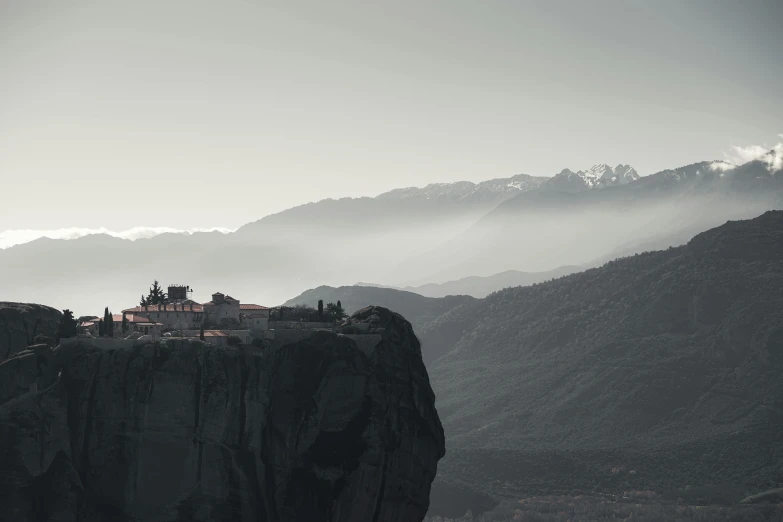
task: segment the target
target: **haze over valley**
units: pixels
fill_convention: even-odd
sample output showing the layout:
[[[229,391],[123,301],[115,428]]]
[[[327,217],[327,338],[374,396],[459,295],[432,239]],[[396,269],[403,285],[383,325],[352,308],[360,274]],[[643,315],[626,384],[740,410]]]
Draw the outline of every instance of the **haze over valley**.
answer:
[[[46,300],[56,289],[53,305],[89,312],[90,304],[98,301],[118,310],[131,305],[152,277],[165,281],[187,281],[203,299],[214,287],[237,293],[237,288],[254,301],[273,307],[306,289],[324,284],[338,286],[360,282],[420,290],[426,295],[468,294],[479,298],[504,287],[538,282],[579,269],[597,266],[616,257],[682,244],[698,233],[729,220],[752,218],[769,209],[783,209],[783,175],[775,167],[780,148],[736,167],[725,162],[702,162],[640,177],[630,167],[601,165],[584,172],[563,171],[549,178],[521,175],[479,183],[461,182],[395,190],[372,198],[346,198],[305,204],[249,223],[232,232],[164,233],[134,241],[101,233],[68,240],[44,238],[0,250],[0,283],[8,300]],[[459,280],[479,277],[487,283],[461,286]]]

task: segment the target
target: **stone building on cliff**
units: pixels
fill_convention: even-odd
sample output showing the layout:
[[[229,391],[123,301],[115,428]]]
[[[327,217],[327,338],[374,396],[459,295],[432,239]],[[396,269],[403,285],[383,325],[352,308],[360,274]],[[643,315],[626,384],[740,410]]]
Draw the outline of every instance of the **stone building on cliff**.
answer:
[[[212,295],[212,300],[203,304],[195,301],[188,297],[187,292],[182,290],[190,287],[173,285],[168,288],[169,298],[166,303],[157,305],[141,305],[123,310],[123,314],[137,315],[162,324],[164,330],[183,329],[198,329],[203,325],[210,327],[233,327],[259,331],[268,330],[269,308],[255,304],[242,303],[237,299],[219,292]]]
[[[263,338],[263,332],[269,329],[269,308],[256,304],[242,303],[237,299],[219,292],[214,294],[209,302],[199,303],[190,298],[190,288],[182,285],[170,285],[168,289],[168,298],[164,304],[139,305],[122,310],[122,314],[113,315],[115,337],[125,336],[135,332],[145,335],[159,336],[163,332],[175,330],[199,330],[202,326],[206,329],[237,330],[248,330],[255,336]],[[82,332],[88,332],[94,336],[98,336],[99,318],[83,321],[80,325]],[[126,331],[121,330],[123,322],[127,323]]]

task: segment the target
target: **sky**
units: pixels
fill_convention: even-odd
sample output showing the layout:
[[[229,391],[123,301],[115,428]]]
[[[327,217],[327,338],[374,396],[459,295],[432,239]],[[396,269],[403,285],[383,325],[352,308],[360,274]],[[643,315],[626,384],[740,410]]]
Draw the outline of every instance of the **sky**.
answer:
[[[783,2],[718,0],[473,1],[459,0],[332,1],[178,0],[0,0],[0,234],[87,228],[129,234],[128,230],[235,228],[269,214],[322,198],[372,196],[394,188],[464,180],[478,181],[517,174],[551,175],[565,168],[584,169],[598,163],[629,163],[644,175],[702,160],[721,159],[735,146],[771,147],[783,129],[783,58]]]

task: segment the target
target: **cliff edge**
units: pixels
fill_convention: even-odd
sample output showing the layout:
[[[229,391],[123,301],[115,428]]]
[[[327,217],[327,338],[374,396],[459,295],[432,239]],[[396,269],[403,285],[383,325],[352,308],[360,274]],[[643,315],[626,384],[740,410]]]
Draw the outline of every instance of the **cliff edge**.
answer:
[[[445,449],[443,430],[434,407],[434,397],[411,325],[397,314],[375,307],[357,312],[349,322],[383,322],[382,331],[360,347],[353,337],[321,330],[298,342],[262,352],[215,347],[196,341],[165,341],[127,349],[109,350],[78,344],[51,349],[41,345],[19,353],[0,366],[0,520],[97,522],[102,520],[174,522],[197,521],[309,521],[316,522],[421,521],[427,511],[431,484]]]
[[[56,336],[62,313],[54,308],[40,305],[8,302],[0,302],[0,362],[25,349],[34,342],[35,337],[39,335],[50,337]]]

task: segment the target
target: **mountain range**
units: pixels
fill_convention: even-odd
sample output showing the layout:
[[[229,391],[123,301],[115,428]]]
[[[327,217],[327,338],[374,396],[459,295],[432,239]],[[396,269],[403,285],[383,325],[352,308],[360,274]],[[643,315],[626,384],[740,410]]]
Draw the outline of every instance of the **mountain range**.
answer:
[[[360,307],[370,303],[392,303],[409,314],[421,343],[447,439],[447,452],[433,488],[431,515],[456,517],[470,508],[475,512],[491,508],[495,501],[537,495],[651,491],[660,496],[733,504],[750,494],[780,486],[783,466],[783,319],[783,211],[769,211],[751,220],[731,221],[695,236],[682,246],[627,256],[597,267],[525,287],[508,288],[481,299],[427,298],[399,290],[374,287],[319,288],[292,301],[328,298]]]
[[[783,177],[779,171],[771,174],[766,163],[755,161],[736,167],[720,162],[703,162],[639,178],[631,167],[599,165],[585,171],[565,171],[549,178],[522,174],[480,183],[462,182],[394,190],[376,197],[325,200],[289,209],[248,224],[233,233],[165,234],[133,241],[95,234],[72,240],[41,239],[0,251],[0,289],[5,300],[45,302],[60,308],[71,308],[79,315],[99,313],[106,305],[115,310],[134,304],[153,280],[191,285],[198,300],[219,291],[273,307],[306,289],[324,285],[343,286],[359,280],[401,288],[448,284],[441,288],[428,286],[420,291],[432,296],[464,292],[481,298],[504,284],[528,284],[568,266],[589,268],[617,255],[642,251],[648,244],[658,248],[681,244],[693,235],[731,219],[749,218],[769,209],[783,208]],[[489,278],[493,281],[483,284],[469,278]]]

